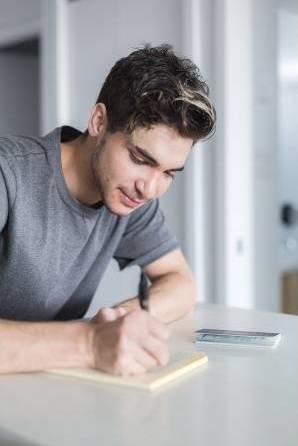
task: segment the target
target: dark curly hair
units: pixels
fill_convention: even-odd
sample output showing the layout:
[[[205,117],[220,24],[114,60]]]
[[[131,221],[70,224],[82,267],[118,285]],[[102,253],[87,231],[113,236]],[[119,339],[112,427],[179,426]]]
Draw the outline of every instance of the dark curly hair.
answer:
[[[104,103],[107,109],[108,129],[111,133],[118,131],[130,133],[138,127],[149,128],[156,124],[164,124],[175,128],[182,137],[187,137],[196,141],[211,135],[215,127],[216,116],[214,107],[208,97],[209,89],[198,68],[191,60],[177,57],[170,45],[164,44],[154,47],[147,44],[143,48],[137,49],[127,56],[117,61],[106,78],[98,97],[96,103]]]

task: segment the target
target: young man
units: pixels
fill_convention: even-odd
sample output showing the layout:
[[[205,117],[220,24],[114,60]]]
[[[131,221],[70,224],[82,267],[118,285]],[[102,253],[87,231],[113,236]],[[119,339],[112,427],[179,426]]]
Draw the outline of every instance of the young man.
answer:
[[[215,111],[208,98],[208,89],[197,68],[190,60],[178,58],[169,46],[164,45],[156,48],[145,47],[118,61],[107,77],[91,114],[87,130],[83,134],[70,127],[57,128],[45,137],[0,137],[0,372],[34,371],[60,367],[92,367],[118,374],[140,373],[157,364],[165,364],[169,358],[166,342],[169,335],[166,323],[181,317],[192,309],[195,301],[195,284],[178,244],[166,228],[158,200],[169,188],[177,172],[182,171],[194,142],[209,135],[215,124]],[[121,303],[116,308],[102,308],[89,323],[74,321],[85,314],[110,258],[115,258],[121,268],[138,264],[150,278],[150,313],[141,310],[136,297]]]

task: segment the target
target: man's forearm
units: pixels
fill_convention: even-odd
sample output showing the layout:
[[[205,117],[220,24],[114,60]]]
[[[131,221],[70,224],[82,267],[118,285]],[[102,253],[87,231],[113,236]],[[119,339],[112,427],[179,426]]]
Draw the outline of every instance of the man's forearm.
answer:
[[[182,317],[194,309],[196,294],[196,288],[194,280],[191,274],[175,273],[169,273],[154,280],[149,291],[149,296],[150,313],[166,324]],[[118,305],[128,308],[139,308],[139,302],[137,297],[122,302]]]
[[[20,322],[0,320],[0,373],[38,371],[52,368],[65,367],[88,367],[90,364],[91,353],[89,350],[89,329],[88,324],[81,322]]]

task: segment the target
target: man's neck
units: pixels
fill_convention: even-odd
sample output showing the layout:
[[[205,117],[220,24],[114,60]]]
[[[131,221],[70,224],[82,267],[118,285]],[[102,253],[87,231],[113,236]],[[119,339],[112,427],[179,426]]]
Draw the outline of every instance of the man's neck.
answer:
[[[95,143],[90,136],[82,135],[71,141],[65,143],[61,143],[61,161],[62,169],[65,181],[71,195],[76,199],[82,203],[91,206],[101,201],[101,197],[94,183],[91,167],[91,158],[95,148]]]

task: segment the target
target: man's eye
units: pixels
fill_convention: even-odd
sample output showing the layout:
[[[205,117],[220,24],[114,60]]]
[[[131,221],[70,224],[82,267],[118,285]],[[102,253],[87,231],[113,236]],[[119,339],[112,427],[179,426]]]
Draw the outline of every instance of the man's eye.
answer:
[[[165,174],[172,179],[176,178],[175,177],[175,172],[171,171],[166,171]]]
[[[130,151],[130,157],[132,161],[136,164],[143,165],[141,164],[146,164],[146,162],[142,159],[137,157],[132,153]]]

